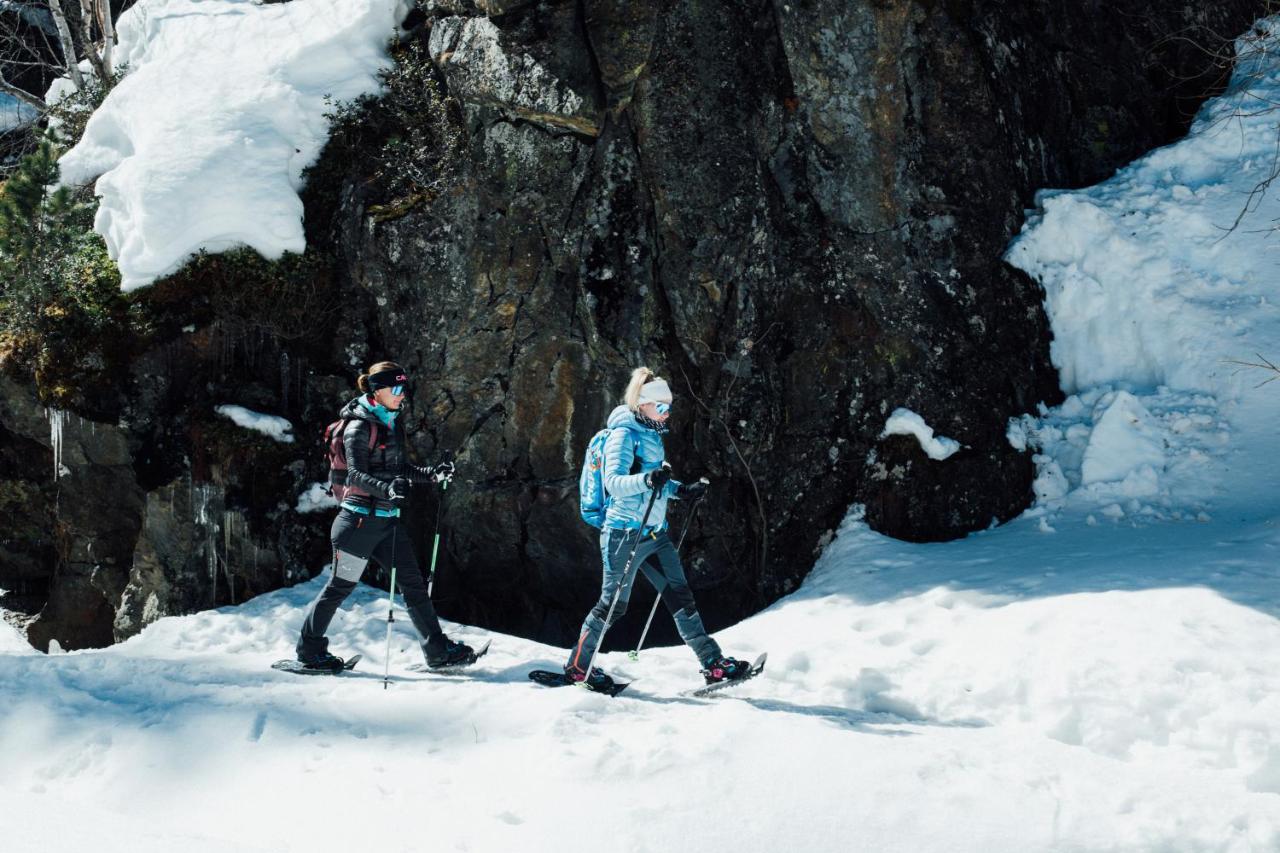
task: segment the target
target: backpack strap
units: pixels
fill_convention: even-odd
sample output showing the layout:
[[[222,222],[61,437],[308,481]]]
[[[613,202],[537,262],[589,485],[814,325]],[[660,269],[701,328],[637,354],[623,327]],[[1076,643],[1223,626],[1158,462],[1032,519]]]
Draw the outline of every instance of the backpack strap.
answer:
[[[345,445],[345,433],[352,423],[364,419],[352,417],[341,418],[341,427],[337,432],[337,437],[340,442]],[[338,471],[331,468],[330,475],[332,484],[345,484],[347,480],[347,471],[350,467],[349,462],[344,470]],[[369,435],[369,448],[370,455],[377,446],[378,424],[371,424]]]
[[[377,423],[371,422],[371,428],[369,434],[369,451],[371,452],[376,448],[377,444],[378,431],[381,425]],[[349,427],[351,423],[364,420],[364,419],[350,416],[342,418],[343,425],[341,432],[344,437],[346,431]]]

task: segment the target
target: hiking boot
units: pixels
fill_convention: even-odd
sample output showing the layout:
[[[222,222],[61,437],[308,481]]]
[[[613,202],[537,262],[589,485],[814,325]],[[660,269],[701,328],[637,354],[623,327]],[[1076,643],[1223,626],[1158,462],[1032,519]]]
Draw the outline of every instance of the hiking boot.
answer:
[[[298,653],[298,660],[308,669],[336,672],[343,670],[345,663],[343,659],[325,651],[309,653]]]
[[[567,678],[575,683],[580,683],[585,680],[588,687],[594,691],[608,692],[614,685],[613,679],[598,668],[593,667],[588,678],[581,668],[566,664],[564,671]]]
[[[463,643],[452,641],[442,634],[437,638],[428,639],[426,651],[426,661],[429,668],[444,668],[468,664],[475,661],[476,657],[473,648]]]
[[[724,657],[704,662],[702,672],[707,685],[725,681],[730,681],[743,679],[749,675],[751,666],[749,662],[739,660],[729,657]]]

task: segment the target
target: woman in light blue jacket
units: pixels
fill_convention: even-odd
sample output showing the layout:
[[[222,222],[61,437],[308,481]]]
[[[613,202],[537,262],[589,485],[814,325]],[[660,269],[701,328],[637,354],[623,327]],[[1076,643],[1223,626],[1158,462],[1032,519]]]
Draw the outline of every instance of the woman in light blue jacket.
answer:
[[[615,591],[618,595],[609,626],[625,614],[637,566],[654,585],[672,614],[681,637],[696,654],[708,683],[745,677],[750,664],[724,656],[718,644],[707,634],[676,550],[667,533],[666,511],[668,499],[697,499],[707,488],[706,482],[682,483],[672,478],[665,457],[662,435],[666,433],[673,399],[668,383],[643,366],[634,371],[625,393],[625,404],[617,407],[608,418],[609,433],[605,447],[602,479],[609,502],[600,538],[603,572],[601,596],[585,619],[580,636],[565,665],[565,674],[574,681],[586,680],[592,689],[609,689],[613,680],[596,667],[586,672],[604,631]],[[632,549],[636,551],[629,576],[623,577]],[[654,501],[645,520],[651,497]]]

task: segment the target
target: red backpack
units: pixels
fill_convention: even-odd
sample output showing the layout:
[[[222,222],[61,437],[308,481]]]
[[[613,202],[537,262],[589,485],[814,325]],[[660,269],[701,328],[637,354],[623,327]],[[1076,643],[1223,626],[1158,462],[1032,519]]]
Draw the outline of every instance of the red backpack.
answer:
[[[344,434],[346,426],[355,418],[342,418],[331,423],[324,429],[324,440],[330,472],[328,493],[341,503],[349,497],[361,497],[372,498],[369,492],[359,486],[347,484],[348,467],[345,454]],[[379,429],[378,425],[372,423],[369,435],[369,449],[371,453],[377,445]]]

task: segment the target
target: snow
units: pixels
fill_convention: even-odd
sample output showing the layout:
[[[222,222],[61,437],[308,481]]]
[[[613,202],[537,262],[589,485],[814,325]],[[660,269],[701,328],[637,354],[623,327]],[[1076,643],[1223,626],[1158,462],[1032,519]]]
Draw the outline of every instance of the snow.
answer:
[[[300,197],[303,169],[314,163],[327,138],[331,103],[378,91],[377,72],[389,64],[386,46],[407,9],[403,0],[328,0],[267,4],[246,0],[141,0],[119,17],[116,67],[128,66],[128,73],[91,117],[82,140],[60,160],[62,180],[69,184],[95,183],[100,205],[94,224],[120,268],[124,290],[138,288],[174,271],[199,249],[216,252],[246,244],[270,259],[305,249]]]
[[[1156,471],[1163,468],[1165,462],[1164,445],[1159,429],[1152,416],[1137,398],[1125,391],[1118,391],[1104,404],[1100,404],[1101,412],[1097,417],[1082,459],[1081,470],[1082,483],[1086,485],[1101,482],[1129,481],[1133,478],[1153,481],[1157,479]]]
[[[306,492],[299,495],[295,508],[296,512],[305,513],[321,511],[338,506],[338,501],[329,493],[327,484],[316,482],[310,485]]]
[[[1273,225],[1261,210],[1238,232],[1226,234],[1254,186],[1268,174],[1274,160],[1275,120],[1254,96],[1266,98],[1277,85],[1277,69],[1270,65],[1237,70],[1234,88],[1202,109],[1187,139],[1155,151],[1124,169],[1111,180],[1084,191],[1042,191],[1032,222],[1008,252],[1008,260],[1043,282],[1054,340],[1050,351],[1067,393],[1118,381],[1149,388],[1160,386],[1224,394],[1224,341],[1248,336],[1252,309],[1269,316],[1267,278],[1273,274],[1274,258],[1258,241]],[[1230,302],[1237,310],[1223,310]]]
[[[0,654],[11,653],[29,653],[31,649],[25,638],[16,627],[3,618],[3,611],[0,611]],[[6,590],[0,590],[0,597],[6,594]]]
[[[110,849],[163,850],[186,842],[206,850],[343,850],[358,845],[382,848],[555,851],[597,850],[601,837],[618,837],[614,849],[963,851],[1090,850],[1269,850],[1279,843],[1280,671],[1263,651],[1280,642],[1274,588],[1275,531],[1204,561],[1207,543],[1197,530],[1100,528],[1096,539],[1059,537],[1053,550],[1027,524],[1015,524],[945,546],[910,546],[873,534],[854,513],[798,593],[717,636],[737,656],[770,650],[772,665],[757,681],[711,702],[681,699],[677,692],[698,683],[693,658],[682,648],[645,650],[634,665],[614,651],[601,662],[617,674],[639,679],[620,699],[530,685],[526,670],[559,665],[564,650],[504,636],[471,675],[411,674],[418,652],[406,619],[395,622],[390,689],[382,689],[386,595],[361,585],[334,622],[334,647],[367,656],[350,678],[302,679],[268,670],[269,661],[289,655],[303,614],[323,578],[219,610],[162,619],[116,648],[56,656],[14,653],[0,657],[0,749],[6,757],[3,803],[17,853],[49,844],[48,820],[72,809],[76,824],[56,835],[60,850],[99,834]],[[337,790],[350,821],[299,821],[289,816],[331,800]],[[706,815],[728,809],[743,821],[738,833],[710,827]],[[486,632],[448,624],[450,635],[478,643]],[[566,831],[566,803],[583,803],[574,832]]]
[[[959,450],[961,446],[957,441],[944,437],[935,437],[934,431],[921,416],[906,408],[896,408],[887,420],[880,437],[891,435],[910,435],[915,437],[928,457],[936,461],[945,460]]]
[[[215,412],[228,418],[241,427],[262,433],[281,443],[293,443],[292,423],[283,417],[263,414],[237,405],[223,404],[215,407]]]
[[[473,643],[493,637],[493,650],[468,674],[409,673],[420,656],[407,618],[395,621],[390,658],[385,657],[386,595],[361,584],[329,631],[338,654],[364,653],[362,666],[344,678],[301,678],[269,670],[270,661],[291,655],[298,628],[324,577],[217,610],[161,619],[112,648],[45,656],[0,635],[0,798],[5,850],[234,851],[458,850],[477,851],[830,851],[1020,853],[1031,851],[1280,851],[1280,499],[1280,387],[1223,360],[1280,353],[1275,264],[1267,229],[1278,213],[1266,198],[1243,228],[1224,234],[1250,189],[1269,172],[1277,127],[1268,114],[1221,120],[1246,102],[1276,102],[1280,69],[1269,67],[1252,95],[1240,86],[1205,107],[1189,138],[1146,156],[1096,188],[1048,193],[1009,258],[1044,281],[1067,401],[1012,421],[1007,436],[1036,453],[1036,505],[1011,523],[951,543],[908,544],[874,534],[853,507],[800,589],[750,619],[715,632],[728,653],[748,659],[767,649],[771,662],[761,678],[703,702],[679,695],[699,682],[693,657],[682,647],[602,654],[600,665],[635,684],[618,699],[528,684],[527,670],[559,666],[565,650],[465,626],[447,624],[449,635]]]

